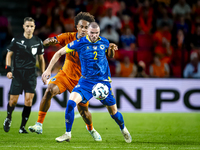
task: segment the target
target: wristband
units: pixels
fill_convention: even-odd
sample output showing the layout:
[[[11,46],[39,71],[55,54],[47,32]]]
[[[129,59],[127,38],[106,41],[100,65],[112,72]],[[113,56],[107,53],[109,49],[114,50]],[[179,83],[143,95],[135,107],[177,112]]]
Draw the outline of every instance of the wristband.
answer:
[[[11,72],[11,66],[6,66],[8,65],[5,66],[6,72],[6,73]]]

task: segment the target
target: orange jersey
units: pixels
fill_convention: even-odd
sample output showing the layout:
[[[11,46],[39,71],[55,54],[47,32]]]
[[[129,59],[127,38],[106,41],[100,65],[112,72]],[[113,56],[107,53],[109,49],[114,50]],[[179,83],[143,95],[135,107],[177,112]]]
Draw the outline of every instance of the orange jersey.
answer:
[[[79,80],[81,76],[81,66],[79,58],[78,53],[74,51],[75,52],[67,53],[66,55],[64,64],[62,68],[63,71],[66,75],[67,76],[71,79],[75,80]],[[63,33],[57,36],[56,37],[60,45],[64,47],[66,45],[71,42],[75,40],[77,40],[76,34],[78,33],[74,32],[69,32],[67,33]]]

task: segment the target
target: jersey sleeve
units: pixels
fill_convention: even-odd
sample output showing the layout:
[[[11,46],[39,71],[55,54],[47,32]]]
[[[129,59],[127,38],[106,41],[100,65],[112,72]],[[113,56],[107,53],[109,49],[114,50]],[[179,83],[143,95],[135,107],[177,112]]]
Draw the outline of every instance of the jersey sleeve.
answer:
[[[15,45],[16,41],[14,37],[11,41],[11,42],[7,48],[7,51],[13,51],[14,53],[15,49]]]
[[[76,39],[75,36],[76,38],[76,32],[71,32],[73,33],[67,32],[69,33],[63,33],[56,36],[55,35],[54,39],[55,37],[61,46],[65,46],[66,44],[71,42],[72,41]]]
[[[37,54],[39,55],[44,54],[44,48],[42,40],[39,39],[40,43],[40,45],[39,45]]]
[[[74,51],[78,51],[79,49],[78,48],[80,44],[80,41],[78,40],[74,40],[76,41],[73,41],[65,46],[65,51],[68,53]]]

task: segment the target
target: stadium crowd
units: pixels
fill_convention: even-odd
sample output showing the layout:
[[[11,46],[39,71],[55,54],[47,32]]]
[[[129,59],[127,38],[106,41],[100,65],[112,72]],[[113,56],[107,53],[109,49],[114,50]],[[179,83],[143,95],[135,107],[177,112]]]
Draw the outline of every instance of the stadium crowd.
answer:
[[[29,6],[29,15],[35,19],[36,27],[34,34],[44,40],[49,37],[52,37],[64,32],[70,32],[75,31],[74,22],[75,15],[82,11],[83,12],[88,12],[95,16],[96,22],[99,23],[101,30],[101,35],[109,40],[109,41],[118,45],[119,49],[115,54],[115,58],[109,59],[109,63],[112,76],[119,77],[133,77],[174,78],[200,78],[200,0],[192,0],[194,1],[185,0],[105,0],[31,0]],[[47,47],[46,46],[44,55],[47,66],[55,52],[60,49],[59,45]],[[6,25],[9,35],[9,23],[6,23],[5,19],[0,13],[0,18],[5,24],[0,24],[0,50],[4,45],[1,44],[5,36],[2,32]],[[63,56],[53,69],[52,73],[56,73],[62,66],[65,58]],[[1,63],[5,58],[0,57]]]

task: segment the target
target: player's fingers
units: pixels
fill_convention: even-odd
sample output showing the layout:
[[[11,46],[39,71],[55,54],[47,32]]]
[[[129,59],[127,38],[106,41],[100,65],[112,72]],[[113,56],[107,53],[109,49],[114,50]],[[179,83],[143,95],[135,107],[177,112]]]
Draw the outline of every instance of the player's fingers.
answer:
[[[118,46],[115,45],[114,48],[115,51],[118,50]]]
[[[48,76],[45,78],[49,79],[50,77],[50,75],[46,75]]]
[[[42,80],[45,85],[46,83],[46,79],[42,77]]]

